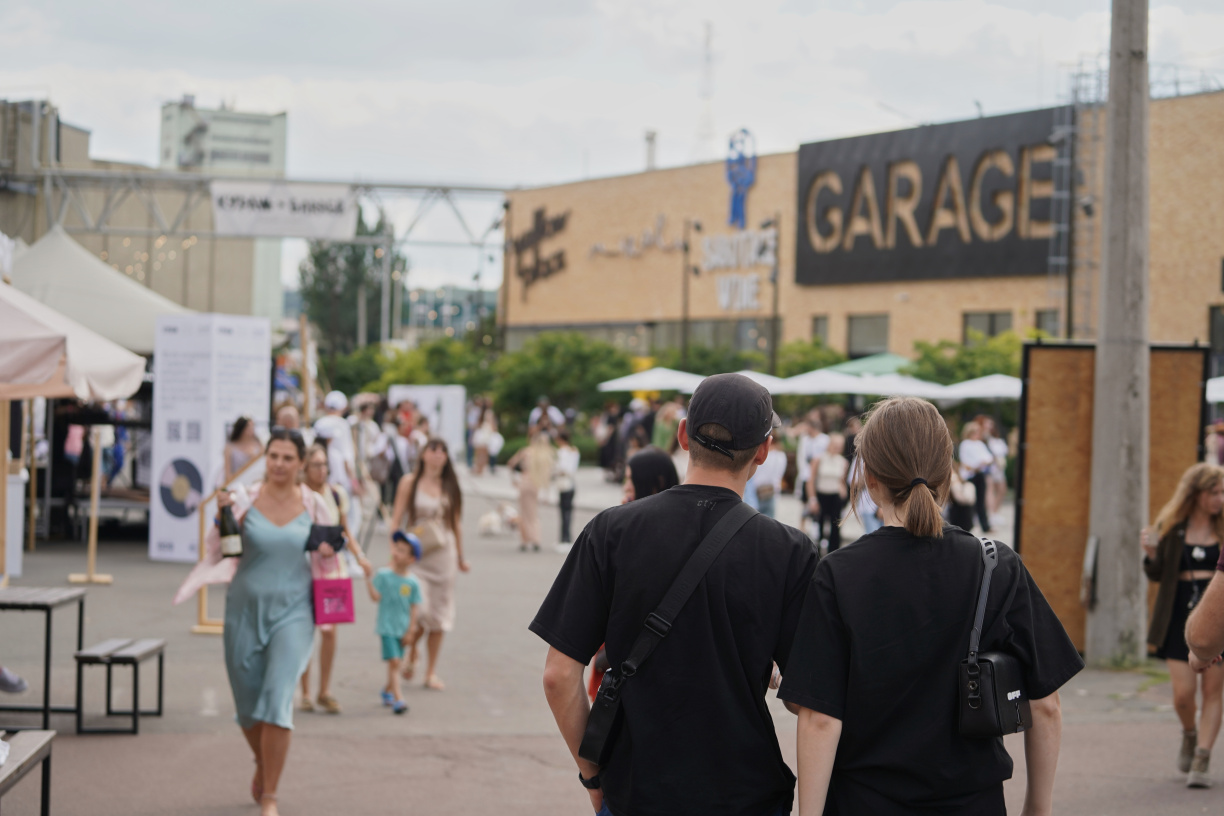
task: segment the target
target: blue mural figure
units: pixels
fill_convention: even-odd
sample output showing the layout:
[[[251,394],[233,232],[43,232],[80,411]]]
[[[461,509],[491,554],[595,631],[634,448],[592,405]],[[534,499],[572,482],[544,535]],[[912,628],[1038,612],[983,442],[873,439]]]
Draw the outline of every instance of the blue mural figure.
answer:
[[[755,151],[755,140],[747,129],[741,129],[730,136],[729,151],[726,161],[726,177],[731,189],[730,213],[728,223],[739,229],[744,229],[746,225],[746,215],[745,206],[747,193],[754,184],[757,164],[757,157]]]

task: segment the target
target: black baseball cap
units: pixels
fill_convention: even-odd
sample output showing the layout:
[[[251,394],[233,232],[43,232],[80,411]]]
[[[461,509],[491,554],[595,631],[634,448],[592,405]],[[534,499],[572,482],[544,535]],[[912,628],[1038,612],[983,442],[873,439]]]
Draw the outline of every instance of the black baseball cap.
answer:
[[[755,448],[762,444],[781,423],[772,406],[772,397],[767,389],[745,376],[735,373],[708,376],[699,384],[692,397],[688,408],[687,425],[689,439],[734,459],[733,452]],[[719,424],[731,433],[730,441],[715,440],[699,433],[698,429],[709,423]]]

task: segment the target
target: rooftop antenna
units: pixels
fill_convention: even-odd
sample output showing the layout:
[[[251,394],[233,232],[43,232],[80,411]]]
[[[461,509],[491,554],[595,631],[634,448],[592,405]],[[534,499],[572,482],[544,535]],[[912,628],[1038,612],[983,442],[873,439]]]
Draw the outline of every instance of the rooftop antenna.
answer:
[[[709,160],[716,157],[714,120],[712,103],[713,89],[713,66],[712,47],[713,27],[712,22],[705,21],[703,58],[700,93],[701,107],[693,158],[697,160]]]

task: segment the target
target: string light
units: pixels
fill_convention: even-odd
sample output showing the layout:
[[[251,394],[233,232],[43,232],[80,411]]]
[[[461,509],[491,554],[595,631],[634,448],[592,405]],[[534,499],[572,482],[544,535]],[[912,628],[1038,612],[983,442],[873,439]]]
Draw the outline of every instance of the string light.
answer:
[[[127,247],[131,245],[131,239],[127,237],[125,237],[122,242],[123,247]]]
[[[100,259],[104,261],[108,260],[108,255],[107,251],[104,250],[100,252]]]
[[[177,254],[174,250],[170,250],[172,251],[169,251],[168,256],[169,260],[175,260],[177,256]]]

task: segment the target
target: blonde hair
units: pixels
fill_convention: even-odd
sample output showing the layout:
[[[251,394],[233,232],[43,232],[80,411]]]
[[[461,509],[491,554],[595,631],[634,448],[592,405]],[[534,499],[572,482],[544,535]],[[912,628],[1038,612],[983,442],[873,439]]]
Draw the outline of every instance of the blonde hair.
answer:
[[[1162,536],[1174,527],[1186,521],[1192,513],[1200,495],[1204,492],[1211,490],[1224,479],[1224,469],[1205,463],[1198,463],[1187,469],[1182,476],[1173,495],[1161,510],[1153,524],[1158,536]],[[1212,526],[1218,539],[1224,543],[1224,513],[1212,516]]]
[[[947,499],[951,477],[953,444],[945,422],[931,403],[914,397],[895,397],[876,404],[866,416],[862,430],[856,435],[856,457],[861,463],[852,487],[851,504],[857,516],[858,500],[866,488],[866,473],[875,478],[887,492],[907,531],[918,537],[931,538],[941,536],[943,530],[942,507]]]

